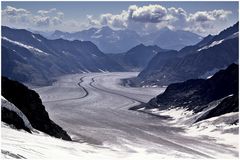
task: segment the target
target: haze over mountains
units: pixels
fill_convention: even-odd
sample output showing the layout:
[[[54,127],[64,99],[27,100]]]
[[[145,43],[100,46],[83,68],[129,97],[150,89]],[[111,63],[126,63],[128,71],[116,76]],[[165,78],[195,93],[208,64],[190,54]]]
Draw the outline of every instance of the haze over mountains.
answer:
[[[26,30],[20,29],[13,29],[6,27],[2,27],[2,59],[5,59],[2,63],[2,74],[10,78],[23,82],[32,83],[38,85],[42,85],[47,84],[51,81],[53,77],[71,73],[88,72],[115,71],[125,71],[122,67],[112,60],[98,49],[92,42],[86,41],[72,41],[61,39],[53,40],[49,40],[38,34],[34,34]]]
[[[12,29],[8,27],[2,27],[2,74],[8,78],[2,77],[2,102],[3,126],[8,128],[5,137],[7,142],[2,153],[5,156],[20,157],[16,152],[22,145],[11,144],[18,140],[22,132],[13,129],[24,129],[39,141],[39,131],[60,139],[77,141],[87,138],[86,142],[100,142],[99,145],[105,142],[115,146],[118,142],[115,137],[119,137],[131,141],[132,137],[139,139],[141,144],[152,142],[154,147],[158,146],[159,141],[163,142],[160,148],[186,149],[188,154],[195,155],[189,151],[189,147],[179,145],[187,140],[189,144],[199,144],[205,153],[221,148],[226,150],[225,145],[232,145],[234,149],[225,154],[236,157],[236,144],[229,141],[225,136],[229,134],[233,137],[238,137],[238,114],[239,110],[238,89],[238,65],[233,63],[238,63],[238,22],[233,26],[228,28],[215,36],[209,35],[195,45],[185,47],[179,51],[168,49],[164,49],[156,45],[149,45],[139,44],[125,52],[116,54],[106,54],[99,50],[95,44],[89,41],[70,40],[60,39],[50,40],[42,36],[23,29]],[[30,85],[41,85],[36,90],[41,96],[13,79]],[[207,139],[198,139],[200,135],[214,138],[215,142],[207,143],[211,148],[205,148]],[[130,109],[150,114],[151,118],[142,115],[128,110]],[[197,131],[197,135],[189,140],[189,135]],[[125,71],[142,71],[136,78],[136,72],[131,73]],[[186,131],[186,138],[177,128]],[[190,150],[198,153],[198,149],[191,146]],[[25,144],[30,142],[24,138],[20,141]],[[126,84],[138,87],[121,86],[122,82]],[[49,111],[51,119],[45,109],[45,105]],[[44,143],[41,147],[50,148]],[[9,145],[13,146],[12,150],[7,149]],[[65,151],[65,155],[69,156],[69,151]],[[40,97],[45,97],[43,104]],[[166,89],[160,86],[169,85]],[[65,128],[58,126],[55,121]],[[217,143],[220,138],[222,143]],[[26,152],[20,153],[25,156]],[[218,71],[223,68],[228,69]],[[175,137],[174,141],[170,137]],[[35,148],[30,145],[30,149]],[[105,133],[107,128],[109,132]]]
[[[239,85],[239,2],[167,2],[163,1],[89,2],[41,2],[14,2],[4,1],[2,5],[1,24],[1,118],[1,159],[74,159],[89,160],[102,159],[121,160],[144,159],[148,160],[169,159],[239,159],[239,151]]]
[[[171,83],[182,81],[193,78],[205,78],[213,74],[220,69],[227,67],[229,64],[238,62],[238,22],[235,25],[214,36],[210,35],[206,37],[201,41],[194,45],[185,47],[179,51],[164,49],[156,45],[152,46],[147,46],[143,44],[139,44],[132,48],[126,52],[117,54],[105,54],[99,50],[95,44],[89,41],[69,40],[59,39],[53,40],[49,40],[38,34],[35,34],[26,30],[18,29],[13,29],[3,26],[2,29],[2,58],[5,59],[2,64],[2,74],[13,79],[23,82],[31,83],[39,85],[45,85],[50,83],[54,77],[59,76],[64,74],[84,72],[123,71],[141,71],[137,78],[131,80],[132,85],[142,86],[147,85],[167,85]],[[100,30],[94,29],[83,32],[79,32],[80,35],[89,36],[88,32],[93,33],[97,33],[115,35],[116,32],[106,27]],[[125,34],[134,39],[136,39],[129,34]],[[124,31],[117,31],[119,34]],[[112,47],[119,46],[115,44]],[[109,38],[108,36],[101,37]],[[173,33],[171,30],[170,35]]]
[[[119,64],[127,70],[130,71],[140,71],[145,67],[146,67],[149,62],[154,56],[160,52],[166,51],[166,49],[163,49],[157,46],[158,45],[150,46],[145,46],[144,44],[140,44],[136,46],[124,53],[114,54],[108,54],[109,58],[110,57]]]
[[[166,85],[177,82],[188,80],[188,79],[205,78],[212,75],[219,70],[228,66],[233,63],[238,63],[239,45],[238,47],[239,38],[238,40],[239,35],[238,30],[239,23],[236,24],[228,28],[221,32],[217,35],[213,36],[209,35],[200,42],[195,45],[191,46],[187,46],[179,51],[172,51],[160,52],[152,58],[147,67],[143,69],[143,70],[133,82],[137,85],[155,85],[153,84],[162,85]]]
[[[153,33],[146,35],[140,35],[136,32],[128,29],[122,30],[114,30],[106,26],[101,28],[90,28],[90,29],[72,33],[66,32],[56,31],[50,36],[47,37],[51,39],[56,39],[61,38],[71,40],[76,40],[91,41],[99,47],[99,49],[105,53],[118,53],[125,52],[135,46],[141,43],[148,45],[157,45],[164,49],[174,49],[178,50],[188,45],[191,45],[199,42],[202,38],[202,37],[194,33],[188,31],[178,30],[174,31],[167,28],[162,29]]]

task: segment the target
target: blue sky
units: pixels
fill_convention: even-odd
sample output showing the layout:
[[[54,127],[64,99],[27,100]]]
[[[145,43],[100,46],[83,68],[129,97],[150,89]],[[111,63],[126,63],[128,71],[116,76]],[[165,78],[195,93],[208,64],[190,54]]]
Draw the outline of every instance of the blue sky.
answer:
[[[53,30],[57,29],[65,31],[76,31],[92,27],[99,27],[107,25],[115,29],[129,29],[146,34],[160,29],[166,27],[173,29],[182,29],[191,31],[199,34],[206,35],[210,33],[215,34],[221,30],[237,22],[238,20],[238,2],[47,2],[41,1],[43,2],[2,2],[2,24],[14,27],[13,26],[21,28],[28,28],[38,30]]]

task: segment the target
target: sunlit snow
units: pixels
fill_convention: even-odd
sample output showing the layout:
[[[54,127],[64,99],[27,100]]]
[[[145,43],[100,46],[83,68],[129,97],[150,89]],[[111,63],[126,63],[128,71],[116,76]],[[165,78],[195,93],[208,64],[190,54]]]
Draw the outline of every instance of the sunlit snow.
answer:
[[[2,37],[2,39],[14,44],[25,48],[34,53],[40,55],[49,55],[49,54],[37,48],[27,45],[24,44],[16,41],[11,40],[5,37]]]

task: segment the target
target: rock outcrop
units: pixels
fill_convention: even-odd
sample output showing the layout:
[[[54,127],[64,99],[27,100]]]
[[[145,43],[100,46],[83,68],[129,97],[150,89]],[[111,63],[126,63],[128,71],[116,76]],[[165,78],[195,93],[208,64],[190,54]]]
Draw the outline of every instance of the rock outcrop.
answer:
[[[70,141],[71,139],[67,132],[65,131],[59,126],[50,119],[48,114],[44,107],[40,98],[38,94],[34,91],[27,88],[27,87],[20,83],[16,81],[11,80],[5,77],[2,77],[2,96],[17,107],[27,118],[31,124],[33,128],[55,137]],[[11,121],[11,122],[16,128],[19,126],[21,127],[22,122],[16,123],[15,122],[15,118],[19,119],[14,113],[6,111],[5,109],[2,109],[2,117],[4,118],[6,123]],[[7,115],[4,114],[7,113]]]

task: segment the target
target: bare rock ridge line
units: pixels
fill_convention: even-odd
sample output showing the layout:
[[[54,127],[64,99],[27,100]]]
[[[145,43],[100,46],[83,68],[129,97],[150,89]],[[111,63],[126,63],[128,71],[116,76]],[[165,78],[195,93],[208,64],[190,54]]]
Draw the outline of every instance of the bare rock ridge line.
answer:
[[[182,49],[178,51],[174,51],[174,50],[159,52],[150,60],[148,64],[139,74],[136,78],[129,79],[129,84],[133,86],[150,86],[154,85],[163,86],[167,86],[173,83],[182,82],[187,80],[192,79],[206,78],[211,76],[219,70],[224,69],[228,66],[233,63],[237,63],[239,58],[239,24],[238,22],[230,27],[222,31],[218,34],[209,39],[208,37],[204,38],[201,42],[192,46],[187,46]]]
[[[137,110],[141,109],[143,111],[150,109],[157,109],[162,110],[176,108],[180,107],[185,108],[194,112],[195,113],[201,112],[210,105],[213,101],[221,100],[219,104],[215,108],[211,110],[206,114],[196,120],[196,122],[213,117],[219,116],[228,113],[235,112],[239,111],[238,89],[238,85],[239,81],[238,77],[239,65],[232,63],[226,70],[221,70],[213,75],[210,79],[193,79],[178,83],[174,83],[168,86],[165,92],[153,98],[147,103],[130,108],[130,110]]]

